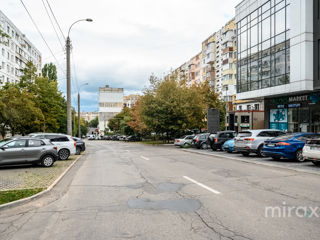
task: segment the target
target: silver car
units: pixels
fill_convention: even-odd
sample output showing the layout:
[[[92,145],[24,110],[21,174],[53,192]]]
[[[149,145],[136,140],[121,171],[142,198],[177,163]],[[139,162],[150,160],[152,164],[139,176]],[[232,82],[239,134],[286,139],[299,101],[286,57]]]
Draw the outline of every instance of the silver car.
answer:
[[[311,160],[316,166],[320,166],[320,139],[318,138],[316,139],[307,140],[305,145],[304,146],[303,151],[302,155],[303,154],[304,159],[309,160]]]
[[[285,134],[285,132],[279,130],[273,129],[261,129],[257,130],[249,130],[243,131],[238,133],[237,137],[235,137],[235,151],[240,152],[243,156],[247,156],[251,153],[255,153],[260,157],[264,156],[263,155],[262,150],[264,142],[265,141]]]
[[[44,167],[51,167],[58,158],[57,147],[52,144],[49,140],[43,139],[44,140],[29,138],[18,138],[8,141],[0,146],[0,165],[5,165],[28,164],[36,164],[40,163]]]
[[[185,136],[175,139],[174,144],[175,146],[179,146],[181,147],[189,145],[193,144],[192,143],[192,141],[194,137],[194,135],[188,135],[186,136]]]

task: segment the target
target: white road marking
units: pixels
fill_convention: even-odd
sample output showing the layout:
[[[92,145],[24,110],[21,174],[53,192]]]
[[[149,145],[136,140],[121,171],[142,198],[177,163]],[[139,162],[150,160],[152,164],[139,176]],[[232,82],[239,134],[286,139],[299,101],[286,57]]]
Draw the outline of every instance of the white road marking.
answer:
[[[200,183],[193,179],[186,176],[184,176],[182,177],[196,184],[201,187],[202,187],[211,192],[217,194],[221,194],[220,192],[213,189],[201,183]]]
[[[150,159],[141,155],[140,157],[145,160],[149,161]]]

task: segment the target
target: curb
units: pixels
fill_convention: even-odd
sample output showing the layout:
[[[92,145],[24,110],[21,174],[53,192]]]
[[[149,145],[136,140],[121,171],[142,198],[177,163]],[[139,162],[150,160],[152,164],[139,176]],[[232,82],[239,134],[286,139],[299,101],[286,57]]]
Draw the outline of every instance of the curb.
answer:
[[[196,154],[211,156],[215,157],[224,158],[236,161],[244,162],[246,163],[253,164],[257,165],[270,167],[275,168],[287,170],[291,170],[297,172],[311,174],[316,175],[320,175],[320,170],[319,172],[309,171],[304,169],[300,169],[289,167],[287,167],[276,165],[263,162],[251,161],[243,159],[239,159],[237,158],[220,155],[213,154],[205,152],[196,152],[191,150],[191,151],[187,149],[182,149],[182,151],[183,151]]]
[[[26,198],[21,199],[11,202],[0,205],[0,210],[3,210],[9,208],[15,207],[31,201],[38,198],[43,195],[51,191],[53,187],[57,185],[58,183],[64,176],[72,167],[83,155],[80,155],[75,159],[73,163],[71,163],[68,167],[47,189],[40,192],[36,194]]]

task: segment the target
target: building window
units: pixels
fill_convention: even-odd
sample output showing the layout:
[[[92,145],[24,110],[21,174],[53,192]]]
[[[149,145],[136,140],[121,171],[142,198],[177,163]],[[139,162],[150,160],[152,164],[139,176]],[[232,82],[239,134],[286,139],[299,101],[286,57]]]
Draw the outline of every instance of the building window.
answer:
[[[251,110],[251,105],[247,105],[247,110]]]
[[[259,104],[254,104],[254,108],[255,110],[259,110]]]
[[[237,77],[237,92],[245,92],[289,83],[290,67],[290,35],[289,37],[290,28],[288,19],[289,17],[289,0],[281,1],[269,1],[259,8],[237,23],[237,30],[238,34],[237,45]]]
[[[249,123],[249,116],[241,116],[241,123]]]

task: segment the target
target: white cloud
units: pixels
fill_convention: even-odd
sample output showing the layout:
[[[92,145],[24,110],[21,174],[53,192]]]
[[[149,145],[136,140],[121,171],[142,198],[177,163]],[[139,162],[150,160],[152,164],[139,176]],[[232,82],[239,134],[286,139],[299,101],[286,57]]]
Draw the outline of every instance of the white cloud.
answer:
[[[152,72],[161,77],[163,73],[182,64],[201,50],[201,42],[214,32],[221,28],[234,14],[234,8],[239,0],[133,0],[67,0],[49,0],[51,5],[65,35],[70,25],[76,20],[84,18],[93,18],[93,23],[84,22],[78,23],[73,27],[70,35],[73,46],[73,51],[76,73],[72,72],[72,76],[77,79],[73,84],[89,82],[89,85],[85,87],[90,94],[90,99],[83,98],[84,110],[95,110],[98,88],[108,84],[113,87],[123,87],[126,92],[138,92],[148,84],[148,78]],[[24,0],[25,3],[56,56],[59,62],[59,85],[62,91],[65,91],[65,57],[64,52],[56,37],[41,1],[37,0]],[[26,34],[29,39],[42,53],[44,63],[54,60],[49,51],[46,47],[19,1],[1,0],[1,9],[22,32]],[[77,87],[73,86],[73,92],[77,94]]]

